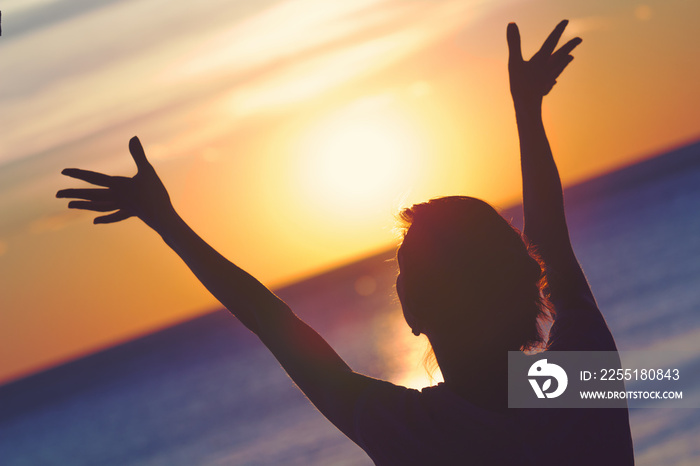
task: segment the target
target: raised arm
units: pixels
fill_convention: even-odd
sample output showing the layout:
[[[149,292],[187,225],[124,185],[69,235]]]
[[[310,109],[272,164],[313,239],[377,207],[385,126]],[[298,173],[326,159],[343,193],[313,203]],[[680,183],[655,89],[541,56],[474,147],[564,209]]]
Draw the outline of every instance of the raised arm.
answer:
[[[507,36],[509,48],[509,65],[510,85],[515,109],[520,145],[523,188],[524,232],[527,237],[536,247],[547,265],[551,275],[567,274],[564,280],[588,288],[571,246],[565,215],[561,182],[544,127],[542,117],[542,101],[556,83],[556,79],[573,59],[570,53],[582,40],[578,38],[572,39],[555,52],[555,48],[568,22],[562,20],[553,31],[536,54],[528,61],[523,60],[518,27],[513,23],[508,25]]]
[[[222,256],[197,235],[178,215],[172,205],[166,189],[148,160],[138,139],[133,137],[128,145],[139,171],[131,178],[114,176],[78,169],[65,169],[62,174],[103,187],[87,189],[65,189],[57,193],[58,198],[78,198],[70,202],[68,207],[99,212],[116,212],[95,218],[94,223],[114,223],[134,216],[139,218],[159,234],[163,239],[183,260],[202,283],[216,298],[266,345],[299,387],[326,417],[354,441],[352,414],[355,401],[360,391],[373,380],[354,373],[321,336],[296,316],[287,305],[253,277]]]
[[[573,39],[556,52],[553,52],[566,25],[565,21],[559,24],[546,40],[539,51],[528,61],[522,59],[518,27],[513,23],[509,24],[507,34],[510,53],[509,60],[509,69],[511,92],[514,102],[520,145],[523,188],[524,232],[530,241],[536,244],[545,261],[552,266],[564,259],[571,260],[573,256],[565,217],[561,182],[545,131],[542,118],[542,99],[553,87],[558,76],[573,58],[569,53],[580,43],[580,39]]]
[[[615,350],[615,344],[603,317],[599,310],[584,274],[576,258],[571,244],[565,215],[562,188],[559,175],[545,131],[542,118],[542,101],[556,83],[556,79],[573,59],[570,53],[582,40],[578,38],[573,39],[554,51],[568,22],[563,20],[547,38],[538,52],[528,61],[523,60],[518,29],[514,22],[508,25],[509,64],[510,86],[514,104],[520,143],[523,190],[524,234],[537,249],[546,264],[549,295],[557,314],[550,336],[550,349],[579,349]]]

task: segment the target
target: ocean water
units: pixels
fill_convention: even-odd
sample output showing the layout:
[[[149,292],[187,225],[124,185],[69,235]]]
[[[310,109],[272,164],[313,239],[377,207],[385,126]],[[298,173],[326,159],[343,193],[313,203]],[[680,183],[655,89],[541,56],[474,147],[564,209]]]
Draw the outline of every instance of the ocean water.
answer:
[[[295,387],[266,349],[226,311],[218,311],[10,384],[0,387],[0,464],[9,465],[371,465],[364,453],[323,418]],[[700,363],[700,142],[567,189],[567,210],[574,247],[621,350],[672,349],[697,352],[696,363]],[[277,291],[297,313],[319,331],[357,371],[416,387],[428,383],[420,361],[424,343],[412,336],[402,320],[393,287],[396,270],[390,251]],[[700,465],[700,409],[639,409],[630,413],[638,465]],[[517,224],[520,220],[517,208],[503,213]]]

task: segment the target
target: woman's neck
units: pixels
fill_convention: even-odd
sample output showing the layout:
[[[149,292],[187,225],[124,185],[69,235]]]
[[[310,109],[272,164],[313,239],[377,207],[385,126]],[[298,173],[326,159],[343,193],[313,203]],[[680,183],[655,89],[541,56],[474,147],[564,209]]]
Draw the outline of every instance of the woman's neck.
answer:
[[[503,411],[507,409],[508,367],[507,351],[501,350],[497,351],[487,348],[465,351],[463,345],[455,348],[451,345],[445,345],[431,339],[432,346],[446,385],[454,392],[477,406],[493,411]]]

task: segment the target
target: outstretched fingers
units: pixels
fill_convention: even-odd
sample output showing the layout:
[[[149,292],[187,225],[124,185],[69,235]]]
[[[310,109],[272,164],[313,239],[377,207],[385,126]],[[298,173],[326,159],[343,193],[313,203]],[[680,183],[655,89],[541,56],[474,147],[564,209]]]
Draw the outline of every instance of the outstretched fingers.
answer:
[[[551,56],[555,49],[568,23],[568,20],[563,20],[558,24],[552,32],[547,38],[540,49],[535,55],[537,57],[547,57]]]
[[[82,199],[90,201],[113,201],[113,195],[110,189],[79,189],[71,188],[69,189],[64,189],[57,192],[56,197],[59,198],[69,198]]]
[[[72,201],[68,203],[68,208],[73,209],[77,209],[93,211],[100,212],[108,212],[118,210],[119,206],[115,202],[109,201]]]
[[[552,54],[549,63],[549,72],[552,79],[556,79],[571,62],[575,58],[570,54],[575,47],[579,45],[582,41],[580,38],[576,38],[569,41],[557,51]]]
[[[104,224],[115,223],[129,218],[134,215],[124,210],[120,210],[116,212],[108,215],[97,217],[93,220],[93,224]]]
[[[115,223],[129,218],[135,215],[133,210],[130,206],[134,203],[138,204],[138,198],[141,194],[139,190],[138,175],[131,178],[120,176],[111,176],[96,172],[79,169],[72,168],[63,170],[61,174],[90,183],[101,188],[77,189],[73,188],[60,190],[56,194],[56,198],[66,198],[77,199],[69,202],[68,207],[72,209],[77,209],[98,212],[113,212],[106,215],[99,216],[93,220],[95,224]],[[129,141],[129,150],[137,166],[139,173],[145,171],[149,172],[145,179],[159,181],[152,167],[148,161],[139,139],[135,137]],[[167,192],[165,196],[167,201]]]
[[[582,43],[582,39],[578,37],[570,40],[551,55],[553,59],[559,59],[568,55],[580,44]]]
[[[84,181],[99,186],[108,187],[112,186],[113,177],[108,175],[92,171],[72,168],[68,168],[63,170],[61,173],[66,176]]]

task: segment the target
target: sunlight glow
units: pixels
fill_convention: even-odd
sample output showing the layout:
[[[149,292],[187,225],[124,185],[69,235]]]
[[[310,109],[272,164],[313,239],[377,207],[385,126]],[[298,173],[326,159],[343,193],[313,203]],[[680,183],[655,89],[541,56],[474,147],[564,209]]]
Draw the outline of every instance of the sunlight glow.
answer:
[[[250,24],[246,23],[218,39],[206,48],[217,50],[216,54],[201,52],[172,72],[177,79],[192,78],[191,73],[222,72],[227,69],[244,78],[224,100],[230,109],[232,116],[241,117],[298,104],[321,95],[349,81],[375,74],[400,62],[411,55],[463,27],[476,17],[481,1],[452,2],[432,4],[420,2],[393,3],[392,8],[383,8],[384,0],[364,0],[350,9],[345,3],[325,3],[314,0],[302,0],[309,10],[319,9],[308,5],[324,4],[323,13],[318,19],[333,18],[332,22],[320,26],[313,22],[314,17],[307,18],[308,22],[289,29],[283,5]],[[254,80],[246,81],[245,75],[256,69]],[[274,65],[274,73],[265,72],[265,63]],[[264,41],[255,39],[261,29],[265,31]],[[335,43],[333,49],[321,45]],[[361,7],[362,15],[357,14],[356,7]],[[362,39],[348,41],[354,35]],[[243,30],[244,36],[234,40]]]
[[[391,96],[384,95],[360,100],[309,129],[303,138],[300,146],[303,163],[299,164],[307,196],[317,202],[333,208],[366,210],[369,204],[391,207],[406,189],[411,186],[416,178],[423,144],[416,129],[397,111],[393,110]]]
[[[384,376],[393,383],[410,388],[418,389],[436,385],[445,380],[438,366],[433,370],[428,370],[424,363],[425,357],[430,345],[425,336],[417,337],[413,335],[404,320],[400,311],[386,315],[381,323],[385,337],[380,343],[378,349],[382,358],[387,364],[387,372]]]

